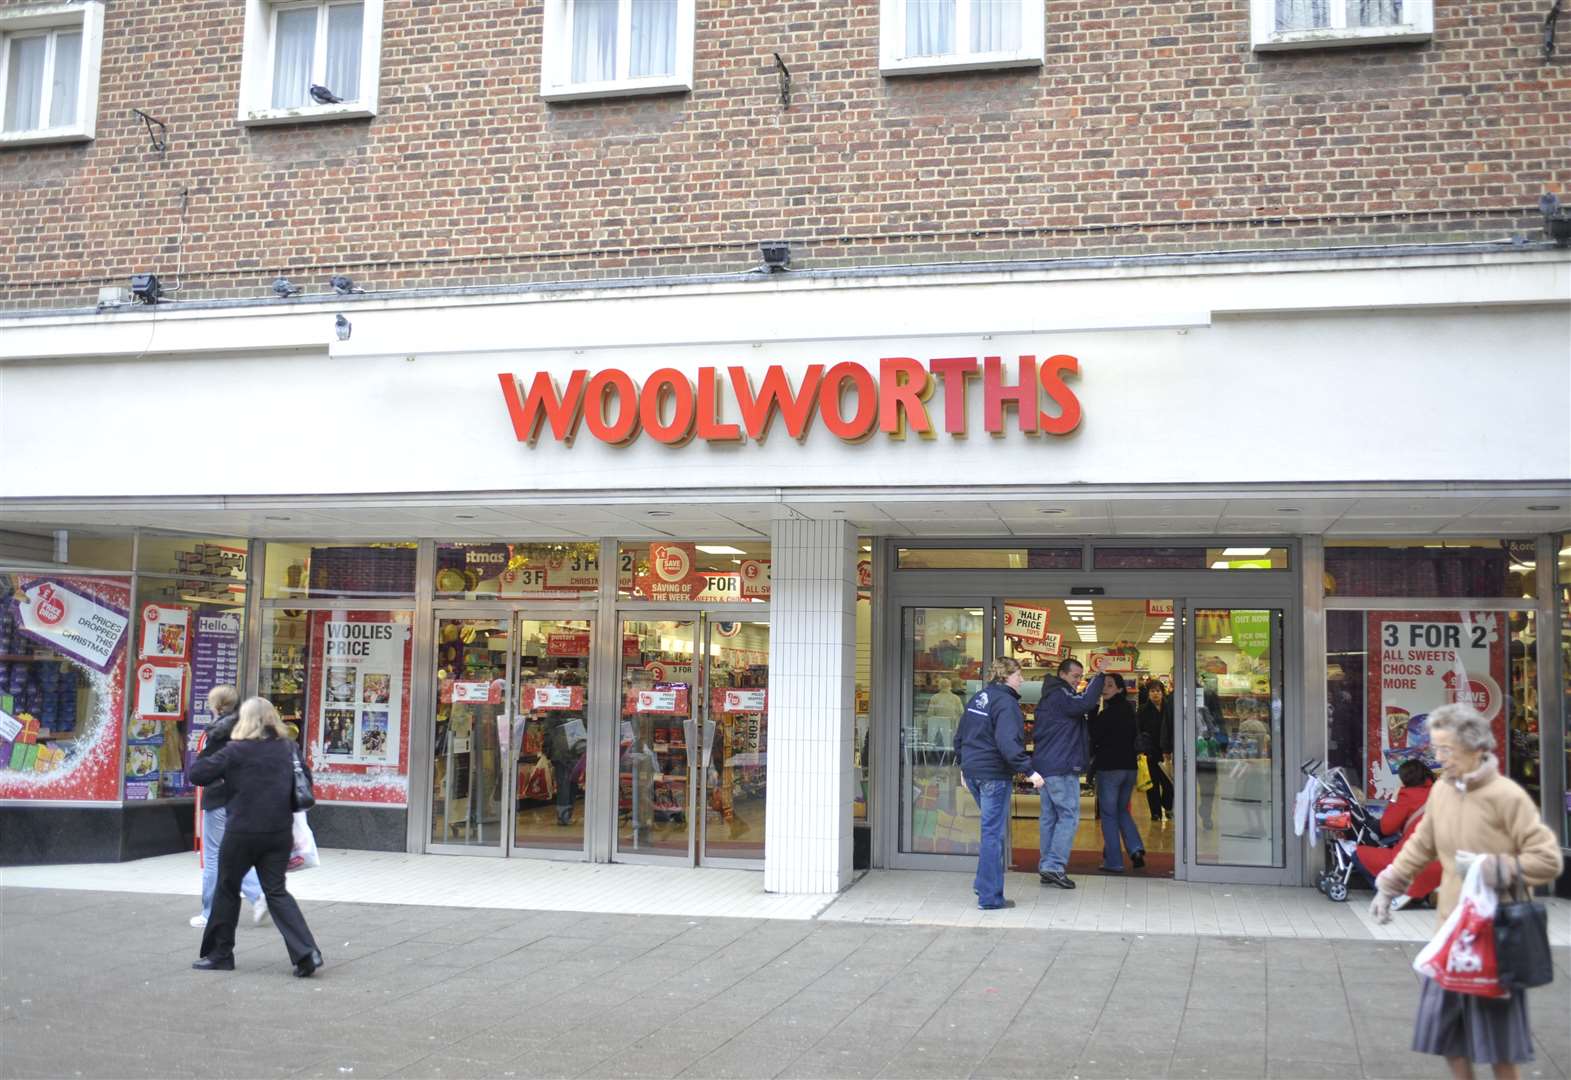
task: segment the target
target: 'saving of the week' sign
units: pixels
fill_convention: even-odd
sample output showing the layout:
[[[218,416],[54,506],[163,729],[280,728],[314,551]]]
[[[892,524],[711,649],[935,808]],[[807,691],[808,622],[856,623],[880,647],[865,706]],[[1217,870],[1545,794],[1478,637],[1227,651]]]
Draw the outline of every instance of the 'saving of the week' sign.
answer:
[[[534,446],[547,427],[555,440],[569,445],[584,426],[597,441],[626,446],[644,433],[661,443],[677,447],[695,438],[713,442],[764,441],[777,415],[792,439],[805,439],[817,415],[832,435],[856,443],[878,432],[902,439],[908,429],[930,439],[941,430],[953,438],[967,435],[968,397],[974,381],[979,381],[987,433],[1004,436],[1007,411],[1014,414],[1012,427],[1027,434],[1066,435],[1079,425],[1083,410],[1064,377],[1080,373],[1078,358],[1060,354],[1040,360],[1024,354],[1008,372],[1002,357],[948,357],[923,362],[905,357],[881,358],[876,375],[861,363],[810,364],[795,387],[780,365],[770,365],[757,387],[744,367],[699,367],[696,386],[684,372],[665,367],[650,374],[641,387],[622,369],[573,370],[562,388],[548,372],[536,372],[526,386],[522,376],[499,373],[502,394],[518,440]],[[928,407],[937,385],[942,384],[942,410]],[[1057,413],[1043,411],[1043,405],[1056,405]],[[722,409],[721,395],[728,392],[729,400]]]

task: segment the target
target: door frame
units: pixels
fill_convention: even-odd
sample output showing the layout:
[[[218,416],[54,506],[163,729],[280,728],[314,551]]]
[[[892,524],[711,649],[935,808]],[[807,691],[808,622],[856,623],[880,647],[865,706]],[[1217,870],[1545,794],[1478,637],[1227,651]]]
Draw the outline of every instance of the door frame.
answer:
[[[517,857],[579,862],[589,859],[591,837],[596,826],[594,802],[586,792],[583,841],[578,849],[515,847],[517,782],[517,753],[510,740],[504,758],[502,821],[498,843],[474,846],[433,842],[430,832],[435,817],[431,810],[436,764],[434,733],[435,714],[439,705],[437,672],[440,643],[436,630],[442,621],[491,621],[505,624],[509,642],[502,707],[509,720],[510,737],[517,718],[518,634],[521,621],[579,620],[589,623],[591,639],[591,666],[585,690],[589,697],[586,719],[592,733],[598,720],[594,662],[599,616],[596,608],[580,604],[569,607],[545,607],[529,602],[468,601],[434,604],[429,621],[430,648],[424,662],[430,678],[431,693],[427,706],[432,726],[428,743],[433,749],[421,769],[425,825],[422,848],[425,853],[494,857]]]
[[[1292,833],[1291,804],[1296,789],[1293,783],[1304,742],[1305,713],[1299,695],[1303,680],[1302,619],[1294,619],[1295,607],[1291,593],[1275,597],[1219,598],[1214,595],[1194,595],[1180,599],[1176,638],[1174,691],[1178,699],[1175,709],[1175,809],[1182,837],[1179,857],[1175,859],[1175,878],[1197,882],[1296,886],[1303,883],[1303,862]],[[1282,829],[1282,867],[1256,867],[1233,864],[1199,864],[1195,817],[1191,811],[1197,783],[1192,771],[1197,763],[1194,751],[1198,720],[1194,689],[1190,682],[1197,658],[1194,611],[1221,610],[1282,610],[1282,640],[1275,645],[1281,669],[1275,678],[1282,691],[1280,746],[1274,748],[1275,782],[1280,784],[1275,827]],[[1178,672],[1186,677],[1181,691]]]

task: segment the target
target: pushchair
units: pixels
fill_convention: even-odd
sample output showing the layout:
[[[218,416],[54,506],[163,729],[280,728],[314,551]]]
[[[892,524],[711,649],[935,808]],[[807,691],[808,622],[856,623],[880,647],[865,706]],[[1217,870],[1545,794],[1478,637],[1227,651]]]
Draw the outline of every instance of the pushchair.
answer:
[[[1344,769],[1340,767],[1321,768],[1322,762],[1314,761],[1301,766],[1301,771],[1314,780],[1310,811],[1318,830],[1323,833],[1326,851],[1325,868],[1316,879],[1317,888],[1334,902],[1346,902],[1350,879],[1357,868],[1355,854],[1360,845],[1387,847],[1399,842],[1400,836],[1385,837],[1380,834],[1377,818],[1364,802]]]

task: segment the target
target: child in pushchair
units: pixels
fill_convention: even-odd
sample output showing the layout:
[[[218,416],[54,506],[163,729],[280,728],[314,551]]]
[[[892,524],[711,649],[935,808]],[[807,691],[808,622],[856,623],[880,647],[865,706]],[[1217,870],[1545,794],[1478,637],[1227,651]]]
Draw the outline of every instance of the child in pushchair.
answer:
[[[1317,880],[1317,887],[1333,901],[1342,902],[1347,899],[1349,881],[1358,864],[1356,856],[1360,847],[1382,847],[1395,844],[1398,838],[1383,839],[1376,825],[1372,811],[1363,803],[1342,767],[1333,767],[1316,774],[1311,809],[1317,829],[1324,834],[1326,850],[1326,867]]]

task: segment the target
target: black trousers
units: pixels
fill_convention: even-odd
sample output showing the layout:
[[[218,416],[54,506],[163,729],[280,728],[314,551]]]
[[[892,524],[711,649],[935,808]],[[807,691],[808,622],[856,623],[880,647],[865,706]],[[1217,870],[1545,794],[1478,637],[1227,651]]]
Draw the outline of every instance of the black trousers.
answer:
[[[291,962],[297,965],[318,949],[298,905],[285,886],[286,868],[292,848],[292,830],[251,834],[230,829],[225,835],[219,855],[217,883],[208,922],[200,945],[200,957],[228,958],[233,954],[236,929],[241,909],[241,882],[248,870],[255,868],[271,916],[285,943]]]
[[[1153,784],[1146,792],[1151,819],[1155,820],[1161,811],[1171,814],[1174,802],[1174,790],[1172,782],[1163,769],[1160,756],[1148,753],[1146,760]]]

